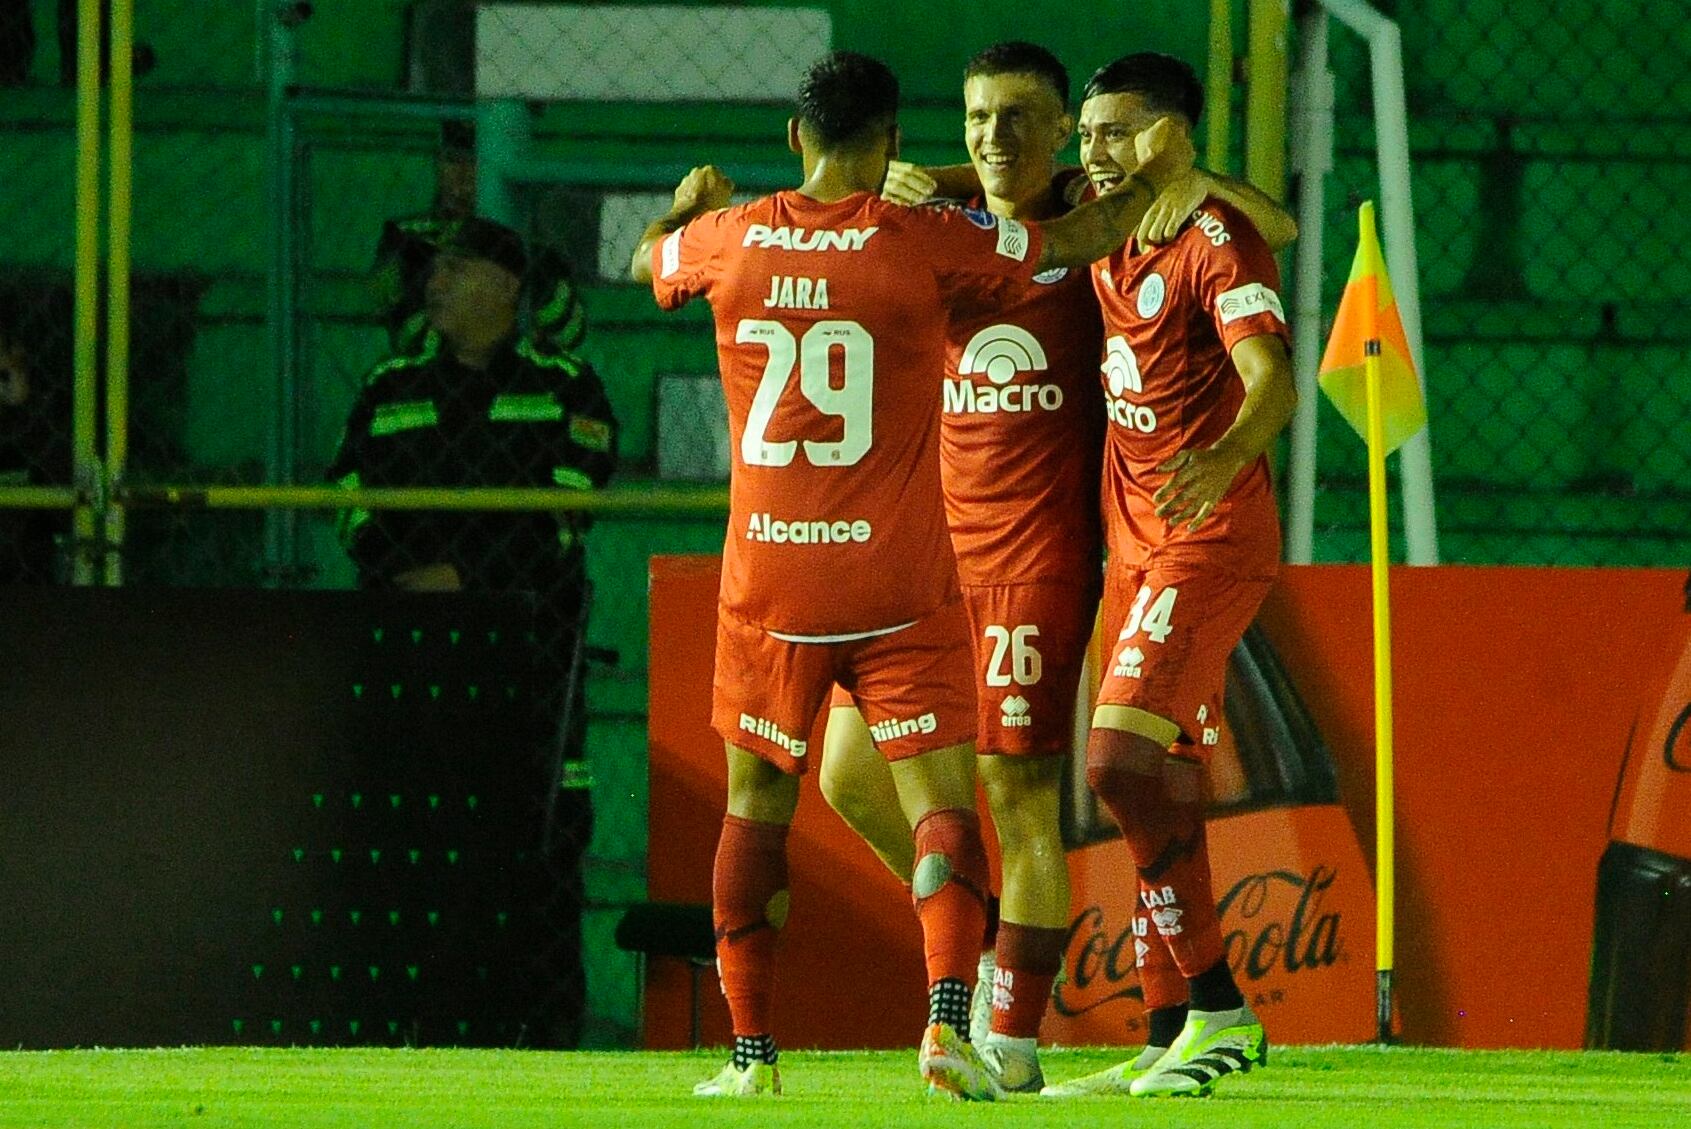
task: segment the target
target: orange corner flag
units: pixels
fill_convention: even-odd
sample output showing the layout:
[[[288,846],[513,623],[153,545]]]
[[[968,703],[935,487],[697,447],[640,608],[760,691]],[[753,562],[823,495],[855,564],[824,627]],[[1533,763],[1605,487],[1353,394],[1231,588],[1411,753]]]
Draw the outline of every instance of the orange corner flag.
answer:
[[[1384,430],[1384,453],[1390,453],[1426,425],[1426,409],[1375,230],[1374,206],[1371,200],[1361,205],[1359,245],[1319,370],[1319,385],[1344,418],[1367,441],[1367,409],[1366,360],[1371,342],[1377,342],[1380,369],[1381,407]]]

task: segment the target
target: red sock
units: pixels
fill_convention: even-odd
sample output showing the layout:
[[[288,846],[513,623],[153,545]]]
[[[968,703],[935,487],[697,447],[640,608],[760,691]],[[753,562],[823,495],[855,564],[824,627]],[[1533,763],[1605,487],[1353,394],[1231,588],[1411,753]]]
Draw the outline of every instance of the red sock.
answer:
[[[1136,966],[1143,994],[1143,1007],[1148,1011],[1187,1003],[1189,993],[1187,983],[1169,948],[1151,923],[1150,913],[1141,905],[1133,920]]]
[[[1111,729],[1093,728],[1087,749],[1087,775],[1089,784],[1118,823],[1139,871],[1140,909],[1150,914],[1151,928],[1165,941],[1182,975],[1190,979],[1214,966],[1224,955],[1224,947],[1214,900],[1201,802],[1175,802],[1162,781],[1160,758],[1156,775],[1133,771],[1127,766],[1145,761],[1142,744],[1150,739]]]
[[[736,1037],[772,1034],[776,939],[788,911],[787,825],[763,823],[726,815],[713,869],[713,913],[719,974]]]
[[[1060,967],[1069,930],[1022,925],[1001,919],[997,939],[997,963],[993,981],[991,1030],[995,1033],[1018,1038],[1036,1038],[1051,995],[1053,984]]]
[[[989,880],[987,860],[975,811],[955,808],[930,811],[914,828],[916,864],[913,880],[913,896],[923,932],[929,985],[948,978],[974,984],[986,922],[986,892]]]

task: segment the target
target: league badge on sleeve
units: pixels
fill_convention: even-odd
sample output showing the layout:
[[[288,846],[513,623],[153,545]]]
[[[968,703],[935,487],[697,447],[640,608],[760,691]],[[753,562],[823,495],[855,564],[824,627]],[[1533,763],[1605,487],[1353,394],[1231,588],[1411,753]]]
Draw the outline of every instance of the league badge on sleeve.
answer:
[[[998,217],[983,209],[966,207],[959,210],[967,219],[976,226],[984,230],[991,230],[998,226]]]

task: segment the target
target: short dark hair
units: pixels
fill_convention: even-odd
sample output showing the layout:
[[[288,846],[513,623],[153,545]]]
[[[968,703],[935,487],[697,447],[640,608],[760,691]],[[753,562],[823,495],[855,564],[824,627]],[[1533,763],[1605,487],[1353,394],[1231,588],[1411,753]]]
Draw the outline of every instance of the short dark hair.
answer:
[[[1026,41],[1013,40],[995,44],[984,49],[969,60],[964,73],[964,81],[976,77],[989,77],[1006,74],[1031,74],[1043,79],[1050,85],[1064,107],[1069,106],[1070,82],[1066,69],[1056,56],[1043,47]]]
[[[806,70],[799,87],[797,99],[797,115],[800,121],[811,129],[823,145],[837,145],[862,139],[877,127],[891,125],[896,121],[899,104],[899,84],[893,72],[880,60],[856,52],[836,51],[820,58]]]
[[[1195,70],[1184,61],[1173,56],[1152,52],[1143,52],[1124,56],[1098,69],[1089,80],[1085,88],[1083,100],[1100,95],[1126,93],[1141,96],[1151,110],[1161,113],[1180,113],[1192,124],[1196,124],[1204,106],[1204,87]]]

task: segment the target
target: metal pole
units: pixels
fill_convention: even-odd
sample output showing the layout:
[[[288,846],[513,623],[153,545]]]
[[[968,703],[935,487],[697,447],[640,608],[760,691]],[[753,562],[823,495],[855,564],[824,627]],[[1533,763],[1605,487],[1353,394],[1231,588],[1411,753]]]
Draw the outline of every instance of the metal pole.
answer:
[[[110,106],[108,160],[108,275],[106,365],[106,474],[114,488],[122,485],[127,466],[131,303],[131,233],[133,170],[133,0],[111,0],[110,71]],[[108,586],[120,586],[124,580],[122,552],[125,536],[125,513],[122,504],[108,498],[104,524],[103,582]]]
[[[1248,32],[1248,76],[1246,119],[1246,179],[1276,200],[1285,199],[1287,55],[1286,39],[1288,23],[1287,0],[1250,0]]]
[[[1233,65],[1231,16],[1232,0],[1211,0],[1207,68],[1207,122],[1205,163],[1211,171],[1228,172],[1230,138]]]
[[[1425,398],[1426,381],[1411,192],[1406,95],[1404,90],[1401,39],[1398,27],[1362,0],[1320,0],[1328,10],[1369,42],[1375,115],[1377,159],[1380,167],[1381,215],[1384,249],[1401,319]],[[1435,504],[1428,430],[1424,428],[1400,448],[1400,467],[1408,564],[1433,566],[1439,562]]]
[[[97,449],[99,220],[100,102],[99,46],[101,37],[102,3],[98,0],[79,0],[77,56],[77,155],[74,293],[74,381],[72,406],[73,472],[75,488],[89,501],[74,508],[72,522],[71,579],[77,585],[93,584],[96,574],[92,554],[99,527],[97,516],[105,492]]]
[[[1298,178],[1298,219],[1300,234],[1294,257],[1293,320],[1294,366],[1299,398],[1292,425],[1288,469],[1288,511],[1285,553],[1289,564],[1312,564],[1318,445],[1318,372],[1322,347],[1321,277],[1324,234],[1324,178],[1333,166],[1333,77],[1328,68],[1328,22],[1326,12],[1315,6],[1301,17],[1299,33],[1299,70],[1295,86],[1298,102],[1293,131],[1293,160]]]
[[[270,483],[289,484],[295,482],[300,388],[297,351],[298,283],[297,277],[295,183],[295,128],[287,97],[294,82],[297,57],[294,29],[310,15],[308,6],[273,2],[261,8],[262,30],[267,47],[267,208],[270,253],[267,277],[267,310],[273,395],[266,473]],[[265,570],[273,578],[290,576],[297,562],[297,514],[283,509],[265,514]]]

